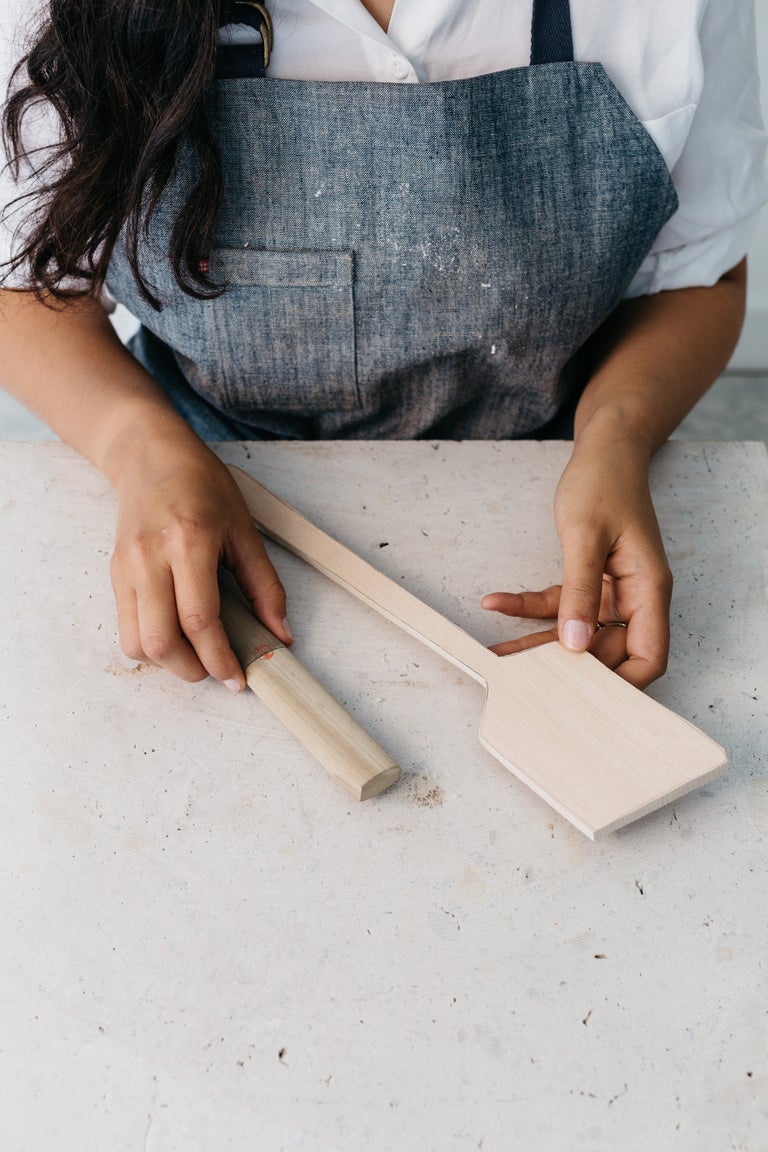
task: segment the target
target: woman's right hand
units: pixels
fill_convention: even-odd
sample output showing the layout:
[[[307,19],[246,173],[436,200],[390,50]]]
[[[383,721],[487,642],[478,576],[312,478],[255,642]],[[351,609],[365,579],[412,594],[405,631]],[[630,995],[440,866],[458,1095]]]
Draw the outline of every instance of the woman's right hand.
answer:
[[[212,675],[238,691],[245,679],[219,619],[218,565],[230,568],[258,618],[284,642],[291,643],[285,620],[285,593],[230,472],[172,407],[164,391],[121,343],[99,301],[88,297],[50,306],[28,291],[0,290],[0,385],[37,414],[63,439],[92,462],[111,482],[119,497],[117,536],[111,569],[122,649],[130,658],[155,662],[190,682]]]
[[[160,665],[186,681],[199,681],[210,674],[235,692],[244,687],[244,677],[219,618],[218,566],[230,569],[258,618],[285,643],[291,644],[284,590],[236,484],[222,462],[195,436],[183,437],[181,442],[154,439],[133,450],[130,468],[122,469],[116,485],[119,501],[116,541],[111,567],[121,645],[127,657]]]

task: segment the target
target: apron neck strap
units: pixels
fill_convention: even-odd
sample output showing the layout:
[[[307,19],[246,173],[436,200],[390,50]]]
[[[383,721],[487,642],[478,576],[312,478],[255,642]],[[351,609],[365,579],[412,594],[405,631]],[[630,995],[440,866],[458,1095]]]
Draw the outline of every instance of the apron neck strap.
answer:
[[[574,61],[573,50],[570,7],[569,0],[533,0],[533,9],[531,51],[531,65]]]
[[[217,78],[252,76],[261,77],[266,75],[272,36],[271,20],[264,6],[251,0],[236,0],[222,6],[224,22],[247,23],[262,33],[262,43],[257,45],[232,45],[220,48]],[[530,65],[573,61],[573,50],[570,5],[569,0],[533,0]]]
[[[261,34],[261,43],[220,45],[216,75],[216,79],[265,77],[272,45],[273,33],[271,18],[264,4],[253,0],[231,0],[221,6],[221,25],[232,24],[246,24]]]

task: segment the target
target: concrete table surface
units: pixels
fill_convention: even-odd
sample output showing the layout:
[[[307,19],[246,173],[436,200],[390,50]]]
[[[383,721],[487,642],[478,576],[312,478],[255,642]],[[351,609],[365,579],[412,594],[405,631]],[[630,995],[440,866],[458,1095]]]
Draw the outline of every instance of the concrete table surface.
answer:
[[[768,1149],[768,824],[766,600],[766,454],[763,445],[673,442],[652,466],[655,499],[676,581],[670,671],[649,691],[727,747],[729,775],[595,845],[552,812],[478,745],[481,687],[295,558],[270,546],[286,585],[299,656],[401,763],[404,777],[389,793],[360,805],[349,799],[250,693],[234,696],[212,681],[191,686],[124,658],[118,647],[108,572],[116,499],[103,477],[63,445],[6,445],[0,449],[0,705],[2,920],[0,931],[0,1147],[18,1152],[273,1152],[410,1152],[576,1152],[718,1152]],[[228,444],[220,449],[363,555],[486,643],[515,634],[516,625],[478,609],[483,592],[544,586],[559,578],[559,550],[550,515],[552,492],[570,449],[563,443]]]

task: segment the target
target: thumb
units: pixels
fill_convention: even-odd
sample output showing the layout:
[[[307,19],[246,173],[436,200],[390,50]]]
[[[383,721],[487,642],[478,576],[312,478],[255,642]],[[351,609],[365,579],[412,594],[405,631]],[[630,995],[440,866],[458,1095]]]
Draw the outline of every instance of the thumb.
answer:
[[[277,573],[266,552],[263,541],[255,526],[251,523],[250,530],[239,542],[232,569],[233,574],[250,603],[255,614],[269,630],[286,644],[291,644],[292,636],[286,616],[286,593]]]
[[[587,648],[594,633],[599,613],[602,590],[602,580],[606,557],[595,538],[588,539],[585,533],[579,532],[561,539],[563,551],[563,582],[559,606],[558,633],[561,642],[568,650],[583,651]]]

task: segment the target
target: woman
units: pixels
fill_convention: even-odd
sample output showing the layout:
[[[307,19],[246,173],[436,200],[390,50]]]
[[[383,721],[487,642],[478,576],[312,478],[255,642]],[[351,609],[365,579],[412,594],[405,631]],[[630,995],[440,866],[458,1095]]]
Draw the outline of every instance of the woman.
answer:
[[[671,579],[649,493],[648,460],[726,365],[743,320],[746,252],[766,189],[750,0],[611,0],[478,0],[270,0],[270,17],[260,5],[196,0],[51,0],[12,88],[4,119],[13,165],[4,185],[27,165],[38,211],[15,241],[3,298],[1,382],[106,473],[120,495],[113,573],[122,649],[193,681],[210,673],[237,691],[244,679],[218,619],[217,564],[230,566],[257,614],[279,637],[290,640],[283,589],[229,475],[200,437],[541,437],[574,426],[574,452],[556,490],[555,519],[563,550],[563,583],[541,592],[491,594],[484,607],[559,624],[521,643],[558,638],[573,651],[589,647],[641,688],[665,670]],[[99,299],[105,286],[143,321],[131,355],[115,339]],[[56,139],[44,123],[24,136],[22,118],[37,100],[46,102],[63,144],[33,155],[32,141]],[[596,634],[598,619],[627,625]]]

